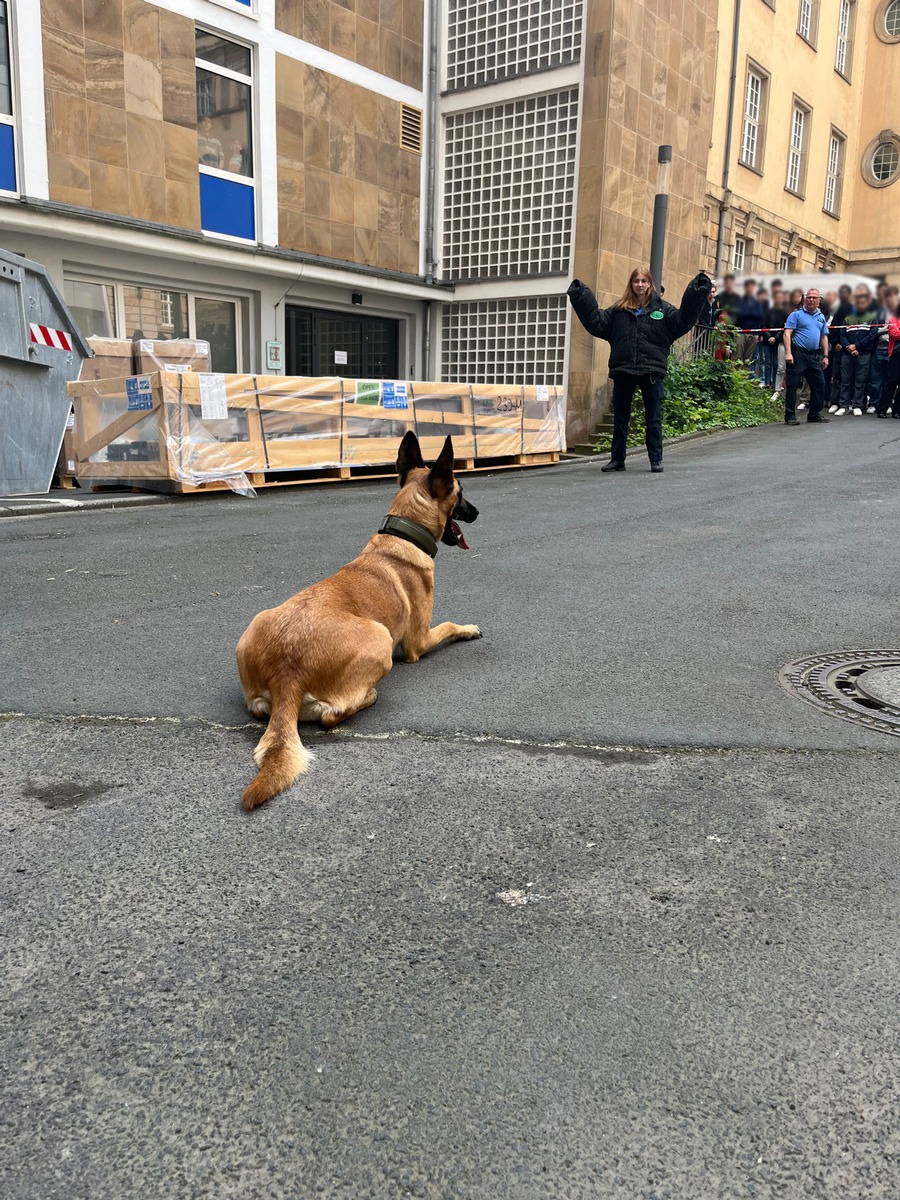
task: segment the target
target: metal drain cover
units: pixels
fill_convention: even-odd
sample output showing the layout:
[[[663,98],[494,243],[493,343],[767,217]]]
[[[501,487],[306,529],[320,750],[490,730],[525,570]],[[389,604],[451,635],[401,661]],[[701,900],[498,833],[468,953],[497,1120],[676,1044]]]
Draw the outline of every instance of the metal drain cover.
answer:
[[[788,664],[779,672],[779,682],[791,694],[812,704],[833,716],[864,725],[868,729],[900,737],[900,650],[860,650],[813,656]]]

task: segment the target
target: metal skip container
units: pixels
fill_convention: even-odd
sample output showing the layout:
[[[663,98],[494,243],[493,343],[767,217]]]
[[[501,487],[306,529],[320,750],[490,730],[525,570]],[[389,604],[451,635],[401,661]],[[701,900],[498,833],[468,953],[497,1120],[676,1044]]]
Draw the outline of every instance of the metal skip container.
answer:
[[[49,492],[71,407],[65,384],[78,378],[83,360],[93,355],[61,296],[43,266],[0,249],[0,497]]]

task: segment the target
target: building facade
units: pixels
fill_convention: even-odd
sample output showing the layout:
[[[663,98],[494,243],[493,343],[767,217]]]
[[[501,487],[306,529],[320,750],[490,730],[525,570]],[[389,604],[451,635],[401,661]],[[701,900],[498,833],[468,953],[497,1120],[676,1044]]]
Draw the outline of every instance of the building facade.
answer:
[[[564,290],[574,274],[588,282],[606,304],[621,292],[632,265],[648,260],[658,144],[673,145],[665,283],[671,299],[700,267],[740,265],[756,270],[831,265],[890,275],[897,271],[900,143],[891,126],[890,95],[900,53],[900,0],[501,0],[0,0],[0,238],[4,247],[46,264],[88,335],[206,338],[214,370],[568,385],[570,442],[586,438],[605,402],[605,348],[572,324]],[[723,186],[732,61],[736,64],[729,177]],[[742,10],[734,54],[735,8]]]
[[[900,2],[896,0],[743,0],[735,27],[735,3],[718,5],[718,61],[707,195],[706,262],[744,274],[843,270],[900,280],[900,186],[893,186],[900,175],[900,122],[892,93],[900,78]],[[725,160],[730,115],[732,152]]]

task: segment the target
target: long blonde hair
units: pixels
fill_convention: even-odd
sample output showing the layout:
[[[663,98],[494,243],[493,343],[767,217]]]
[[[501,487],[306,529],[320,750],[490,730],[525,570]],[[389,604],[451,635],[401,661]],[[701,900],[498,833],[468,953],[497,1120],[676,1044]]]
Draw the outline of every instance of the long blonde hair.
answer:
[[[640,306],[634,295],[632,286],[637,275],[644,275],[649,280],[650,290],[647,295],[647,300],[656,290],[652,276],[647,268],[640,266],[631,271],[625,291],[613,307],[633,310]]]

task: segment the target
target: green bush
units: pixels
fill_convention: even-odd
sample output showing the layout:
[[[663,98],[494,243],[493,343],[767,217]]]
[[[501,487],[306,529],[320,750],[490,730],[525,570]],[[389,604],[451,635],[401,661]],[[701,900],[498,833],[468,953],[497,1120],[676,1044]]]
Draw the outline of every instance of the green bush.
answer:
[[[717,360],[707,353],[688,361],[679,361],[670,356],[665,385],[662,434],[665,440],[695,431],[750,427],[783,419],[783,404],[779,401],[772,401],[768,392],[751,379],[745,365],[728,360]],[[628,442],[628,447],[644,445],[645,436],[645,417],[639,388],[635,396]],[[610,435],[603,435],[594,446],[595,452],[608,452],[611,445]]]

